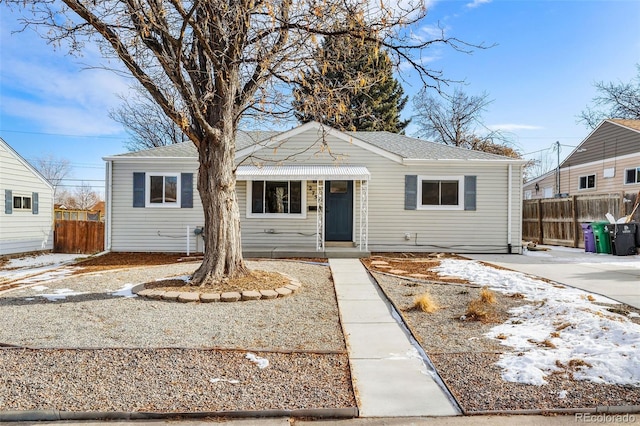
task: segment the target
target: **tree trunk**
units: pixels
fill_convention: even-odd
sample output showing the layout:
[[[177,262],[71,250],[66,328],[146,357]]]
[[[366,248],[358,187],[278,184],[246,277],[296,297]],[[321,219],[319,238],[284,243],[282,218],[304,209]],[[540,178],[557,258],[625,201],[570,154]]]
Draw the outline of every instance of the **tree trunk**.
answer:
[[[203,141],[199,148],[200,164],[198,176],[198,190],[202,201],[205,222],[204,233],[205,249],[203,263],[191,278],[191,285],[205,285],[227,281],[229,279],[245,275],[249,272],[244,263],[241,244],[240,225],[240,217],[236,194],[236,183],[234,171],[235,167],[235,131],[229,127],[221,132],[221,141]]]

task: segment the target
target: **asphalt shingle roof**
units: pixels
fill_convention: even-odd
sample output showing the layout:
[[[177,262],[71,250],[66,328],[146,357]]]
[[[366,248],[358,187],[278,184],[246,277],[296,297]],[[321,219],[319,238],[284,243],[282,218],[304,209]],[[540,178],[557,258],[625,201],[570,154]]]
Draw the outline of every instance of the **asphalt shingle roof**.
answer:
[[[372,132],[346,132],[348,135],[381,149],[406,159],[449,160],[508,160],[509,158],[493,154],[445,145],[384,131],[374,131]],[[116,155],[117,157],[197,158],[198,154],[194,144],[189,141],[172,145]],[[280,132],[266,131],[237,131],[236,150],[240,150],[280,134]]]
[[[622,119],[611,119],[607,121],[609,121],[613,122],[632,129],[640,131],[640,120]]]

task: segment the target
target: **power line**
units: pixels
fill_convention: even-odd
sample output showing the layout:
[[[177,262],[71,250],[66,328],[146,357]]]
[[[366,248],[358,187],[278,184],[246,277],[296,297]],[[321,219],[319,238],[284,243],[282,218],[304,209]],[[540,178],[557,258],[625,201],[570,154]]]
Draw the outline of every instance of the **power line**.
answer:
[[[69,137],[99,139],[107,139],[120,140],[124,141],[125,138],[117,136],[107,136],[79,135],[58,133],[38,132],[28,131],[12,130],[0,129],[0,132],[12,133],[25,134],[42,135],[49,136],[60,136]]]

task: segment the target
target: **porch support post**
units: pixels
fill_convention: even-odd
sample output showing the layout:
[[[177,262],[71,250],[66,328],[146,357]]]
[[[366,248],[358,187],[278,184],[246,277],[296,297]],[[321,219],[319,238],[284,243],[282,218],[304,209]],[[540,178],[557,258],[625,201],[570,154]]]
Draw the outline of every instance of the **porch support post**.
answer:
[[[324,182],[326,181],[318,179],[317,183],[316,200],[317,201],[316,218],[317,231],[316,232],[316,251],[323,251],[325,246],[324,241]]]
[[[368,251],[368,180],[360,180],[360,222],[359,243],[359,247],[360,251]]]

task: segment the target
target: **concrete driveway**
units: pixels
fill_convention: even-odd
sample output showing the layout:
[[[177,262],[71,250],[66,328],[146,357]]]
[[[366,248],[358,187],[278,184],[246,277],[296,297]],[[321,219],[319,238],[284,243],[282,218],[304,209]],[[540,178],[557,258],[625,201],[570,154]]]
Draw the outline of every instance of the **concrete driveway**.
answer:
[[[640,255],[630,256],[617,256],[605,254],[586,253],[581,249],[551,246],[538,246],[549,250],[543,251],[525,251],[524,255],[506,254],[464,254],[465,257],[486,262],[517,271],[555,281],[567,285],[602,295],[640,309]]]

